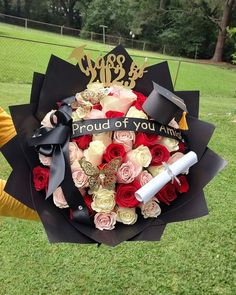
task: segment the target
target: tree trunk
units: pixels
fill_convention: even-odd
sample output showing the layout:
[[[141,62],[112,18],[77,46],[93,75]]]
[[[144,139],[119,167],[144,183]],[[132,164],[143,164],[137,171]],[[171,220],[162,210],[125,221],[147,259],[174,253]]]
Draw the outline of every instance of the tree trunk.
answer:
[[[166,2],[165,4],[166,0],[160,0],[159,10],[160,9],[161,10],[165,10],[165,6]]]
[[[224,6],[223,14],[218,35],[218,37],[216,45],[214,54],[212,60],[216,62],[221,62],[222,60],[223,51],[226,37],[227,35],[227,26],[229,25],[230,21],[230,16],[235,0],[226,0]]]
[[[70,0],[64,1],[66,0],[60,0],[60,2],[63,8],[67,18],[67,25],[71,27],[73,26],[74,22],[73,18],[74,14],[73,9],[74,11],[74,7],[77,1],[78,0]]]

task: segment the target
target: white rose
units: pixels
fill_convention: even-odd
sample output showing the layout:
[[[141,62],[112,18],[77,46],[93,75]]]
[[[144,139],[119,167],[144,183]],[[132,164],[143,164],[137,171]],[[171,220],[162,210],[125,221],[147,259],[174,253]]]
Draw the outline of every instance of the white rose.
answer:
[[[100,212],[109,213],[114,209],[115,205],[115,192],[113,191],[102,188],[98,188],[100,189],[98,191],[94,192],[93,196],[93,200],[91,204],[92,209],[97,212]]]
[[[152,158],[152,156],[148,147],[141,145],[140,146],[133,150],[127,153],[127,159],[143,167],[147,167],[150,165]]]
[[[134,224],[137,220],[138,217],[136,213],[135,208],[132,208],[118,207],[116,212],[117,214],[117,221],[122,223],[125,224],[130,225]]]
[[[101,141],[97,140],[90,142],[88,149],[87,148],[84,152],[84,155],[87,161],[88,161],[94,165],[95,166],[97,166],[101,164],[102,162],[102,157],[104,152],[106,148],[106,147]]]
[[[132,106],[128,111],[128,112],[126,116],[129,117],[135,118],[148,119],[148,117],[142,110],[138,110],[136,107]]]
[[[179,142],[176,140],[171,138],[165,137],[161,137],[161,138],[158,143],[163,145],[167,148],[169,152],[177,151],[179,148]]]
[[[161,209],[159,205],[158,204],[158,200],[154,197],[146,203],[145,204],[141,204],[141,212],[145,219],[150,217],[155,218],[161,214]]]
[[[152,175],[154,177],[158,175],[164,171],[165,169],[166,168],[162,165],[160,166],[150,166],[149,165],[148,170]]]
[[[112,143],[112,138],[111,140],[112,132],[104,132],[102,133],[94,134],[93,137],[93,141],[100,141],[107,147],[108,145]]]
[[[67,203],[62,190],[61,187],[59,187],[54,191],[53,196],[53,201],[55,205],[61,209],[66,208],[68,208],[69,207]]]

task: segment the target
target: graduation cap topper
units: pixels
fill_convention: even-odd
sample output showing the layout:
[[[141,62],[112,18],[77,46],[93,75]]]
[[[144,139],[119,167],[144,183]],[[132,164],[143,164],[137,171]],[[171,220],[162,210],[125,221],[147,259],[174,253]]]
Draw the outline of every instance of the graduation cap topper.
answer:
[[[188,128],[186,120],[187,109],[184,100],[179,97],[167,89],[153,82],[153,89],[143,106],[143,108],[147,114],[162,124],[167,125],[178,113],[182,112],[182,117],[179,122],[180,129],[187,130]]]

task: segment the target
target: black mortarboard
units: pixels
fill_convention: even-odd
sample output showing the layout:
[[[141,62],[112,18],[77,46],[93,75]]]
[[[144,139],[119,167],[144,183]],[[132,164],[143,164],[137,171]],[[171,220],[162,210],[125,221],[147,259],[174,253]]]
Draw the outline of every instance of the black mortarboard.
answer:
[[[183,99],[182,99],[172,92],[165,88],[153,82],[153,89],[143,106],[144,111],[151,117],[161,123],[167,125],[175,116],[181,112],[183,115],[179,123],[181,129],[187,129],[187,126],[185,118],[187,111],[186,105]]]

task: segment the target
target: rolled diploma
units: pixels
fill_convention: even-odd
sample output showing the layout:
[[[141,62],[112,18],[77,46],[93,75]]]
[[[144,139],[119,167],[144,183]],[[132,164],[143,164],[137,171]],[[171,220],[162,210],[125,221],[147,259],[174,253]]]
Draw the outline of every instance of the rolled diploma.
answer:
[[[135,192],[135,196],[138,201],[145,203],[147,202],[157,193],[171,180],[171,176],[169,172],[168,172],[166,168],[165,170],[151,180],[137,191]],[[181,158],[174,163],[170,165],[169,164],[169,168],[172,172],[174,176],[176,176],[186,171],[192,166],[199,161],[198,160],[196,153],[192,151],[190,151]]]

